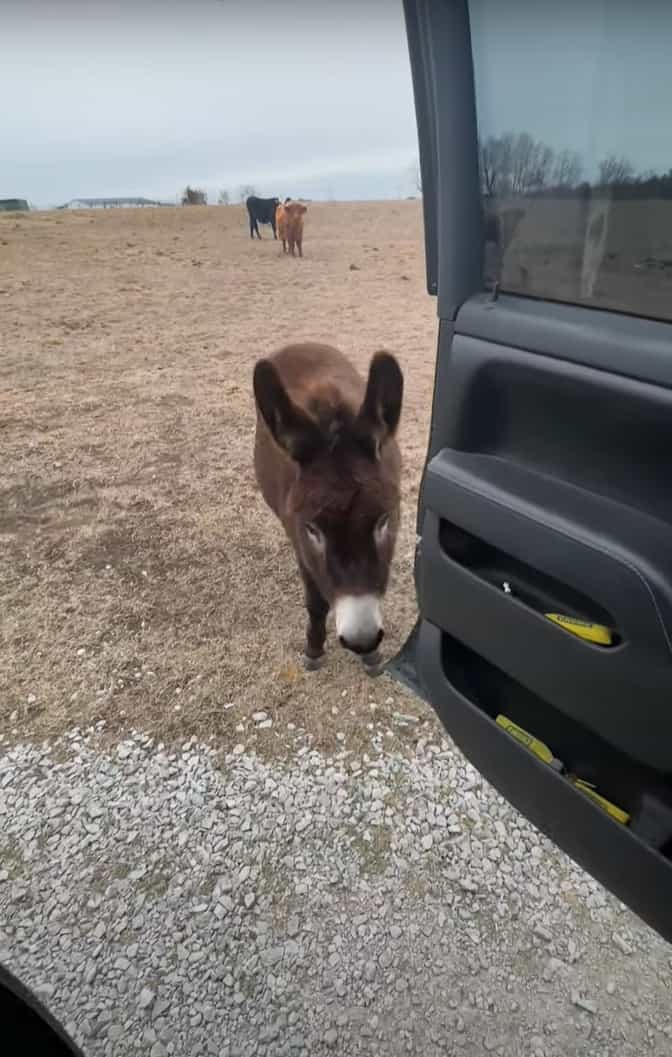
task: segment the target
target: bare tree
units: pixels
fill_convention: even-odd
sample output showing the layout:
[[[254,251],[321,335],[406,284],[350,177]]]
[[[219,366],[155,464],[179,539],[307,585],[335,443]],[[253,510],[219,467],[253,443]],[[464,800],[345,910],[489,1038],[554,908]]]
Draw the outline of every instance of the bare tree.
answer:
[[[528,190],[541,190],[549,185],[554,163],[555,153],[551,147],[539,142],[535,146],[529,178]]]
[[[515,137],[512,147],[511,166],[511,194],[518,195],[524,193],[528,169],[532,158],[533,144],[532,137],[526,133],[521,133]]]
[[[228,206],[230,203],[230,195],[228,190],[224,189],[219,191],[218,200],[218,204],[221,205]]]
[[[514,139],[512,150],[511,183],[511,190],[514,195],[523,195],[543,188],[553,161],[553,152],[551,148],[535,140],[527,133],[520,133]]]
[[[556,187],[569,189],[574,188],[580,183],[582,172],[582,165],[580,155],[575,151],[566,149],[559,152],[555,160],[552,177],[552,184]]]
[[[599,184],[605,186],[619,184],[625,184],[631,182],[634,177],[634,167],[630,161],[624,157],[619,158],[614,155],[610,155],[599,164]]]
[[[181,199],[181,203],[183,206],[190,205],[207,205],[207,194],[204,190],[192,187],[188,185],[183,192]]]
[[[513,155],[515,138],[512,133],[507,133],[500,137],[490,137],[479,145],[479,159],[481,171],[482,189],[485,196],[490,197],[498,195],[504,195],[512,191],[512,177]]]
[[[511,195],[518,196],[540,191],[549,185],[555,161],[555,154],[552,148],[527,133],[513,133],[509,132],[499,137],[491,137],[479,144],[479,156],[482,190],[486,197]]]
[[[496,159],[497,141],[494,137],[490,137],[487,141],[479,143],[479,161],[481,177],[482,193],[487,197],[492,197],[496,194],[497,186],[497,163]]]
[[[256,188],[252,185],[242,185],[239,189],[239,199],[241,203],[244,203],[248,197],[257,195]]]

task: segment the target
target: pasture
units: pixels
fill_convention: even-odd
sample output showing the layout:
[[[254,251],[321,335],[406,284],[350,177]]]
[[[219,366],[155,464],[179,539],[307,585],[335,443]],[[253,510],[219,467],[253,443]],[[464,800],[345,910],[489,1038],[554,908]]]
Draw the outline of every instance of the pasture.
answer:
[[[250,377],[255,359],[290,341],[312,339],[338,345],[365,371],[373,351],[385,346],[397,354],[406,376],[405,402],[399,436],[404,459],[402,526],[386,609],[386,657],[399,646],[414,623],[413,557],[415,508],[430,415],[436,334],[435,302],[425,292],[420,202],[310,205],[306,216],[304,260],[288,258],[265,226],[262,241],[251,241],[244,206],[65,212],[0,217],[0,450],[0,581],[2,585],[2,648],[0,658],[0,731],[18,736],[44,736],[105,719],[109,730],[149,729],[160,738],[211,737],[225,745],[247,742],[253,713],[264,709],[275,725],[256,734],[260,750],[280,748],[287,723],[310,731],[318,746],[334,747],[337,732],[346,732],[350,745],[371,718],[372,702],[385,711],[417,707],[386,679],[371,681],[330,635],[326,668],[310,675],[297,664],[305,630],[301,586],[289,545],[256,490],[252,465],[254,414]]]

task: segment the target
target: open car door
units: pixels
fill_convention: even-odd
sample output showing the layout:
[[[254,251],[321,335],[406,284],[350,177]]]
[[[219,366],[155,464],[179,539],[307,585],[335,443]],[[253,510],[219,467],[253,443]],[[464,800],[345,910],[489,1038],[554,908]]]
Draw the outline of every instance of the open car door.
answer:
[[[672,940],[672,218],[672,151],[668,133],[672,109],[672,4],[602,0],[404,0],[419,133],[429,293],[436,295],[440,320],[432,423],[419,507],[416,570],[419,622],[396,667],[433,704],[446,728],[470,760],[521,812],[667,939]]]

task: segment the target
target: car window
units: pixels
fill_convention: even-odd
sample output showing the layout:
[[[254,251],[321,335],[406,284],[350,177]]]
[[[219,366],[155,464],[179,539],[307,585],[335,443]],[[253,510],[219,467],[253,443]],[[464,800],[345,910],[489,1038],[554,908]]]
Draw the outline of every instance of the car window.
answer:
[[[498,282],[502,290],[531,297],[576,303],[661,319],[672,319],[672,63],[669,56],[672,37],[672,5],[650,0],[635,5],[625,0],[571,0],[561,5],[554,0],[469,0],[479,133],[479,152],[484,211],[484,280],[487,288]]]

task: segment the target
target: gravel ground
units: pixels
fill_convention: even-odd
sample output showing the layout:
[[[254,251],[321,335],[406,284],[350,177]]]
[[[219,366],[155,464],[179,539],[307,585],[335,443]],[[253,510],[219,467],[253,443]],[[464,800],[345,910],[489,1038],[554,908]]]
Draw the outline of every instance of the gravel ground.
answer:
[[[413,756],[385,753],[386,733],[373,734],[369,753],[342,751],[328,759],[311,748],[296,730],[288,761],[264,761],[241,743],[226,755],[193,741],[174,752],[138,733],[115,746],[105,746],[103,727],[70,735],[51,745],[14,744],[0,756],[0,959],[37,989],[89,1055],[188,1055],[221,1057],[420,1054],[424,1057],[495,1054],[505,1057],[631,1057],[672,1052],[671,949],[534,831],[487,785],[430,723]]]

